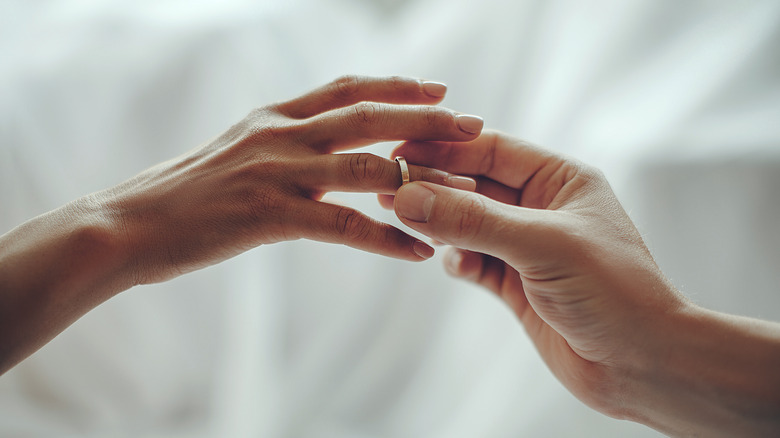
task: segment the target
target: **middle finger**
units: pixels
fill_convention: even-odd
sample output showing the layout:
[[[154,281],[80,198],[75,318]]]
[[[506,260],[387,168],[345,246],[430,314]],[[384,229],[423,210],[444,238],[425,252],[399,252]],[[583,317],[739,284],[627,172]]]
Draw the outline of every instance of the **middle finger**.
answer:
[[[303,138],[309,145],[322,152],[330,152],[348,149],[381,141],[396,140],[404,140],[427,141],[431,140],[448,141],[469,141],[477,138],[482,129],[483,121],[479,116],[460,114],[442,107],[426,105],[396,105],[372,102],[361,102],[357,104],[326,112],[311,118],[306,123],[309,128]]]

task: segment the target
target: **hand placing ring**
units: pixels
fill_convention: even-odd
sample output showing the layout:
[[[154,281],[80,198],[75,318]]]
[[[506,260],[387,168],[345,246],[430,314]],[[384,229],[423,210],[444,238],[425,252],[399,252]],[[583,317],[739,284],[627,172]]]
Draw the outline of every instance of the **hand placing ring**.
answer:
[[[439,184],[462,190],[473,191],[476,189],[476,181],[470,177],[451,174],[447,174],[446,180]],[[394,159],[399,165],[401,176],[401,187],[412,181],[411,173],[416,173],[416,169],[421,168],[413,165],[411,171],[406,159],[402,156],[396,156]],[[379,194],[378,198],[380,205],[387,209],[393,209],[394,199],[394,195],[384,194]],[[420,175],[415,175],[415,181],[421,181]],[[413,143],[406,143],[408,145]]]

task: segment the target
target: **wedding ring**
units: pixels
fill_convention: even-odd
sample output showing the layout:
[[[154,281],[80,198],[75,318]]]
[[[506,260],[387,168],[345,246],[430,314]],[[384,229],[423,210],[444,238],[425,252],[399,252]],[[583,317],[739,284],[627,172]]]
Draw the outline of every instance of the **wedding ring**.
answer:
[[[404,157],[399,156],[394,159],[398,163],[400,168],[401,174],[402,186],[410,182],[410,177],[408,165]]]

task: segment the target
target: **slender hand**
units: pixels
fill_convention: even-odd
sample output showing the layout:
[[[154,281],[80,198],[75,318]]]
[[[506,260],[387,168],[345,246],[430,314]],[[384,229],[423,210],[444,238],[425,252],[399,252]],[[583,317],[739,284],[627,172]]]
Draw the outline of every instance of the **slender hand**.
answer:
[[[407,260],[422,260],[431,256],[434,249],[397,229],[374,220],[351,208],[320,202],[323,193],[334,190],[391,193],[402,183],[396,162],[368,154],[332,154],[382,140],[418,139],[473,140],[482,129],[482,119],[435,106],[447,91],[443,84],[404,78],[371,78],[348,76],[297,99],[252,110],[246,118],[215,139],[182,156],[160,164],[115,187],[85,197],[29,221],[0,237],[0,373],[6,371],[99,303],[136,284],[160,282],[222,261],[259,245],[302,238],[344,244],[360,249]],[[473,181],[439,171],[411,166],[411,178],[454,186],[473,185]]]
[[[669,434],[684,436],[780,436],[780,324],[708,312],[688,302],[664,277],[600,171],[576,161],[496,132],[487,132],[470,143],[404,143],[394,153],[418,164],[477,178],[477,194],[421,182],[405,185],[395,194],[395,212],[406,225],[441,242],[458,247],[447,255],[447,268],[454,275],[472,280],[495,292],[514,310],[552,372],[572,393],[592,407],[611,416],[638,421]]]

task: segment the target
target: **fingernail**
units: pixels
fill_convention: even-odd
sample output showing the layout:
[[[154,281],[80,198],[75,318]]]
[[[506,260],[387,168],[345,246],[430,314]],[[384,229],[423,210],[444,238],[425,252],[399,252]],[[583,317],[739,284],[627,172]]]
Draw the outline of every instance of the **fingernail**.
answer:
[[[459,115],[455,117],[459,128],[463,131],[470,134],[475,134],[480,133],[484,124],[484,120],[480,117],[472,115]]]
[[[422,84],[423,92],[429,96],[437,98],[443,97],[446,93],[447,89],[446,85],[440,82],[430,81],[424,81]]]
[[[435,249],[421,241],[416,241],[413,245],[413,251],[420,257],[427,260],[433,256],[435,252]]]
[[[450,187],[455,188],[461,190],[471,191],[472,192],[476,190],[476,182],[473,178],[461,176],[453,175],[448,177],[447,183]]]
[[[411,184],[400,188],[396,194],[396,211],[402,217],[415,222],[427,222],[429,218],[432,207],[435,197],[435,193],[424,186],[420,184]]]

